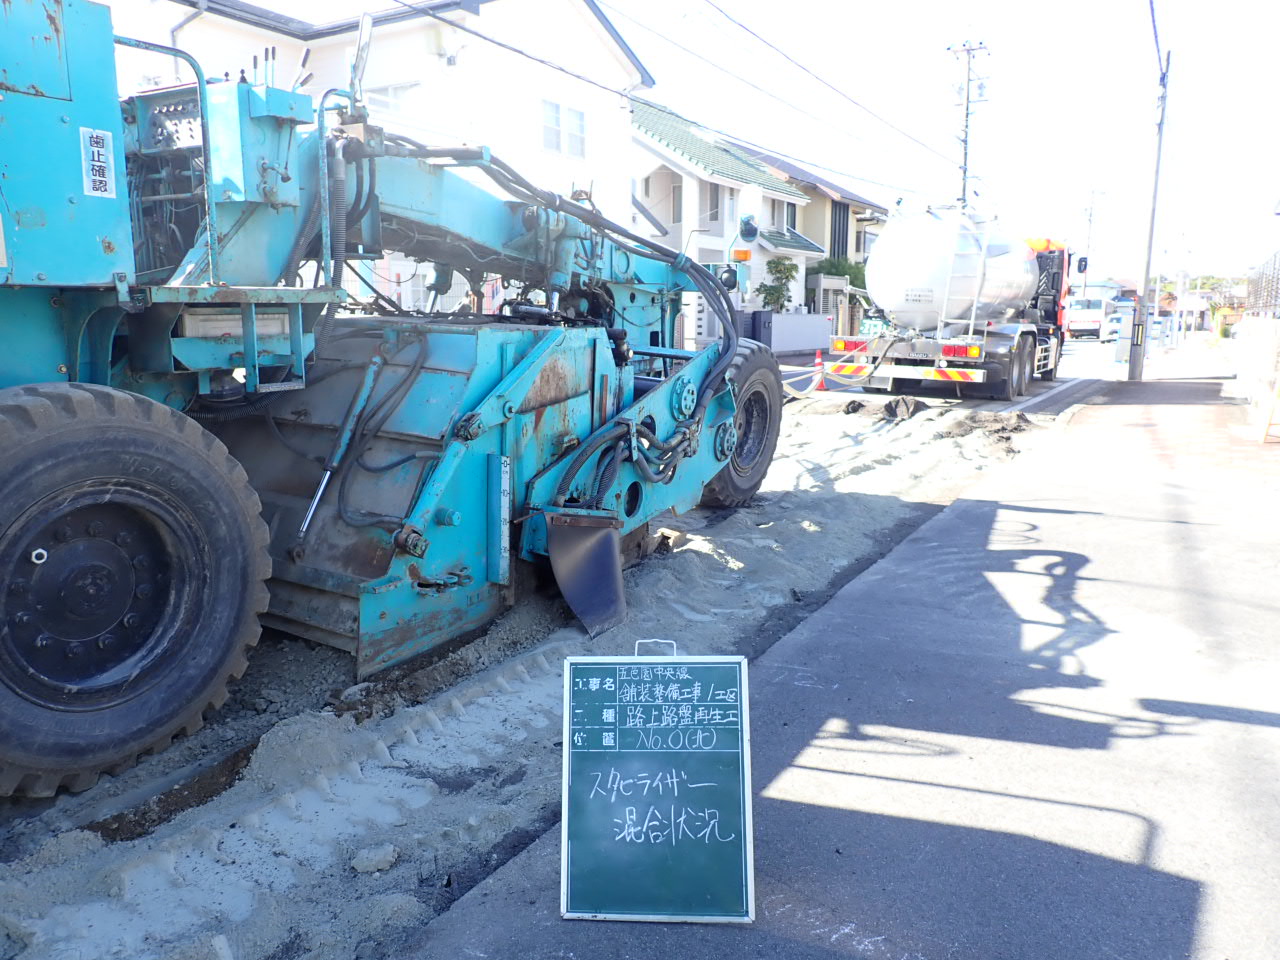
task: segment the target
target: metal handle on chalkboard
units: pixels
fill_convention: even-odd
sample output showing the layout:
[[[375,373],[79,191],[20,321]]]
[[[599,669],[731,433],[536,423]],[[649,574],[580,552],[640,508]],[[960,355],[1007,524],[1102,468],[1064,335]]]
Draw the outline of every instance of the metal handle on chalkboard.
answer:
[[[634,651],[635,656],[647,655],[658,656],[670,656],[674,657],[678,655],[676,641],[652,638],[645,640],[635,640]],[[670,649],[668,653],[655,653],[641,654],[641,644],[656,644],[669,645]]]

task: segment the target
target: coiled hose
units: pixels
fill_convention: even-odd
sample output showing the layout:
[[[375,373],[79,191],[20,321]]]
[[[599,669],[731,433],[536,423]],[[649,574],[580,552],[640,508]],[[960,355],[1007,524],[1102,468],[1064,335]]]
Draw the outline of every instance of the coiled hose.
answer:
[[[589,458],[606,443],[622,439],[628,430],[625,423],[616,423],[608,425],[594,436],[590,437],[579,447],[563,473],[557,485],[553,502],[554,506],[563,506],[573,481],[579,471]]]
[[[594,492],[589,504],[591,509],[601,509],[606,493],[615,481],[624,454],[625,444],[620,441],[615,443],[612,451],[602,459],[601,465],[594,488]]]

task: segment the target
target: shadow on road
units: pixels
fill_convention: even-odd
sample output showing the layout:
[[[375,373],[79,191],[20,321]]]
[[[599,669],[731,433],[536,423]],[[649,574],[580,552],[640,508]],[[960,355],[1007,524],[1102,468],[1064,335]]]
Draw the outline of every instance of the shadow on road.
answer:
[[[1092,404],[1111,406],[1136,405],[1142,406],[1237,405],[1246,402],[1238,397],[1223,395],[1223,378],[1199,378],[1179,379],[1167,378],[1142,381],[1113,381],[1108,383],[1105,390],[1087,401]]]
[[[1218,705],[1156,699],[1143,699],[1138,702],[1146,710],[1172,716],[1263,726],[1280,727],[1280,713],[1271,712]]]
[[[1057,706],[1040,690],[1094,688],[1104,681],[1087,673],[1076,654],[1115,631],[1078,597],[1091,558],[1046,543],[1040,517],[1075,514],[1042,500],[1033,505],[967,500],[921,530],[806,622],[805,657],[758,664],[753,698],[757,837],[762,856],[756,871],[761,909],[796,934],[786,956],[797,958],[858,955],[959,960],[1164,960],[1191,954],[1202,892],[1198,882],[1156,869],[1152,861],[1160,826],[1137,813],[1042,797],[1012,768],[1006,779],[963,780],[964,749],[928,737],[932,733],[1068,750],[1106,750],[1116,738],[1175,735],[1185,724]],[[1178,717],[1225,709],[1152,702],[1143,707]],[[806,905],[809,929],[775,912],[786,903]],[[931,761],[948,757],[946,777],[932,772]],[[1109,842],[1091,840],[1094,825]],[[1230,710],[1214,719],[1244,719]]]

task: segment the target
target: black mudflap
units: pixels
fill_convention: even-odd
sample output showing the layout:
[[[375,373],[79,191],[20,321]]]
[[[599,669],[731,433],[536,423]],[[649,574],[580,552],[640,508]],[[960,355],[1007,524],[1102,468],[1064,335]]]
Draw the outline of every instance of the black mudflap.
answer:
[[[597,636],[622,621],[627,613],[622,574],[621,540],[617,520],[610,518],[548,513],[546,517],[549,555],[554,576],[565,600],[592,636]]]

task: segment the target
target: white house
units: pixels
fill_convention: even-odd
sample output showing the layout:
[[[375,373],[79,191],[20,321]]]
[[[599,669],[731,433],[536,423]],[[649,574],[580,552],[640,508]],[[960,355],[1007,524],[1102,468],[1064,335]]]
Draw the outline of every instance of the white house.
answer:
[[[804,192],[774,174],[732,144],[665,107],[635,99],[632,112],[637,147],[634,228],[706,264],[730,263],[734,250],[750,258],[746,261],[748,281],[734,294],[743,310],[760,309],[759,284],[772,282],[765,266],[770,259],[781,258],[794,262],[798,268],[791,284],[788,312],[805,312],[805,265],[825,255],[824,247],[797,230],[801,210],[810,201]],[[703,340],[718,334],[704,323],[699,297],[686,297],[685,339]],[[742,217],[754,217],[760,233],[753,241],[743,240],[739,230]]]
[[[631,128],[628,95],[653,84],[653,79],[594,0],[425,0],[414,5],[445,19],[446,23],[384,0],[375,0],[373,40],[363,82],[372,122],[431,145],[484,145],[537,185],[566,195],[585,189],[605,215],[626,224],[631,218]],[[274,85],[290,87],[301,74],[313,74],[299,89],[318,98],[326,89],[348,87],[361,2],[353,2],[348,20],[317,25],[236,0],[112,0],[117,32],[180,48],[196,56],[209,77],[247,78],[264,80],[272,69]],[[191,80],[171,59],[124,49],[119,58],[122,92]],[[370,270],[381,290],[410,307],[422,304],[430,270],[391,257]],[[590,84],[498,45],[507,44],[594,81]],[[274,66],[263,64],[266,48],[275,48]],[[304,51],[311,49],[305,70],[298,67]]]

